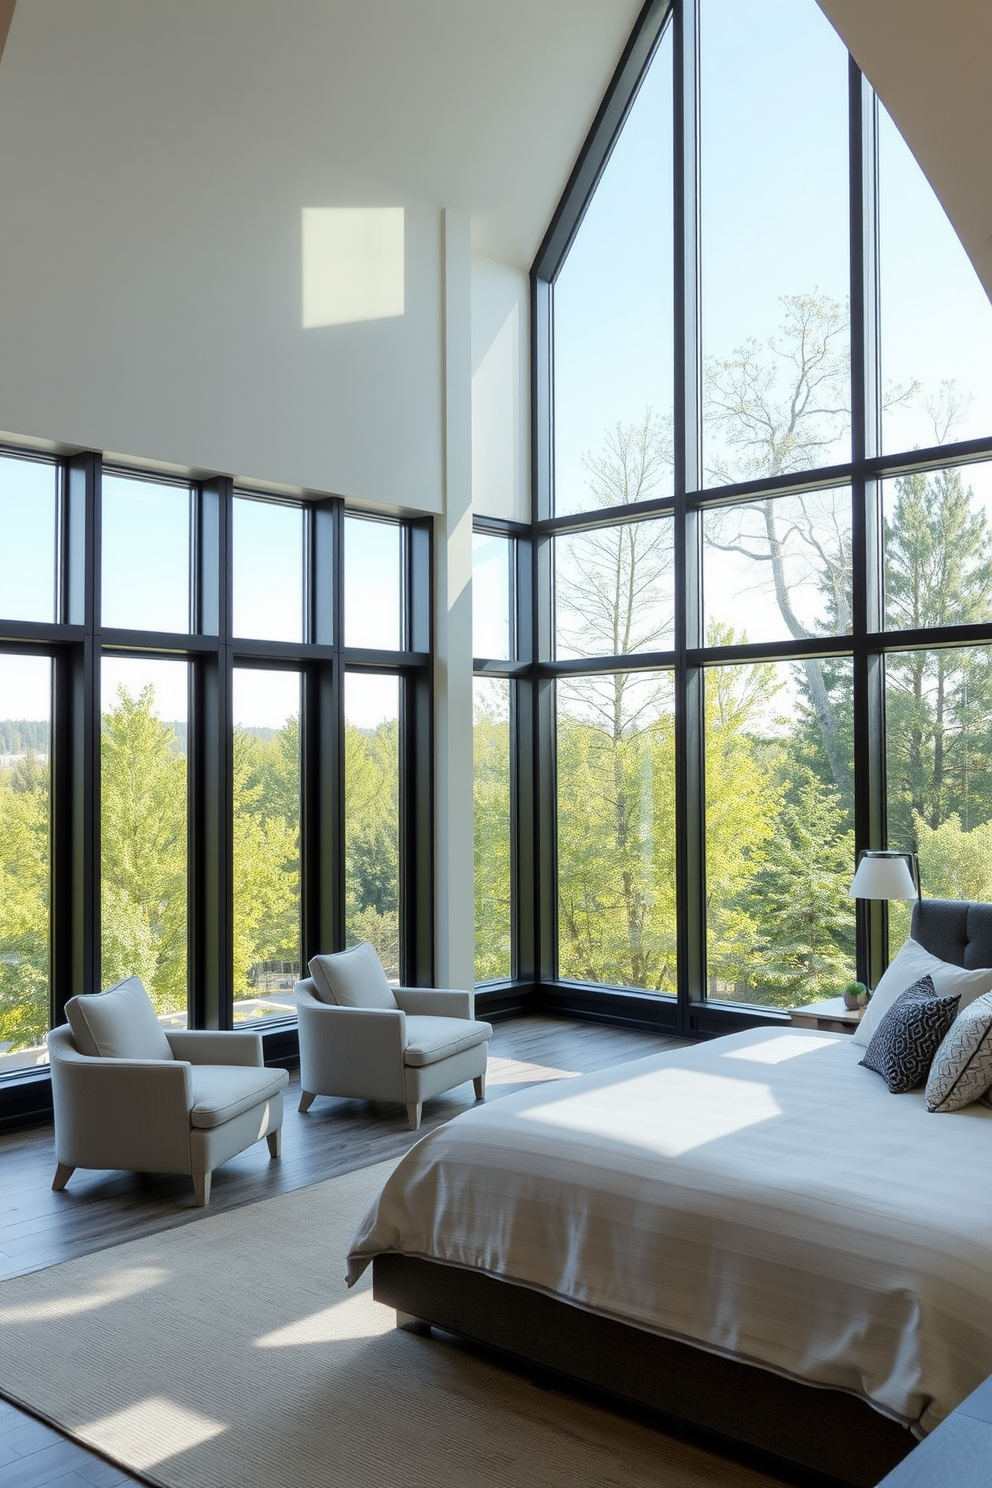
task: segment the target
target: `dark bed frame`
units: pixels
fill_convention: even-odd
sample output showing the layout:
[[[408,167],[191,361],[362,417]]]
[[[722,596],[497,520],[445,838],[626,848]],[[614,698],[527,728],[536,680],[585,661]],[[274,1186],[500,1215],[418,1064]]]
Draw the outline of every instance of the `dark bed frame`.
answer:
[[[373,1267],[374,1297],[397,1310],[399,1326],[437,1327],[505,1353],[516,1367],[548,1372],[664,1415],[667,1425],[718,1434],[726,1443],[771,1455],[795,1481],[830,1480],[860,1488],[871,1488],[915,1446],[911,1433],[852,1395],[790,1380],[757,1365],[750,1365],[613,1321],[538,1292],[460,1268],[396,1254],[376,1256]],[[992,965],[992,904],[925,899],[914,906],[911,934],[940,959],[971,969]]]

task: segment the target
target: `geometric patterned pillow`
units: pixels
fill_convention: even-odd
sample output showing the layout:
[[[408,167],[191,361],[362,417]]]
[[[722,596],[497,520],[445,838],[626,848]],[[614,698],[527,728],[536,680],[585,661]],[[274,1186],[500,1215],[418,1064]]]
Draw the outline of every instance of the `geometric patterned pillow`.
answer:
[[[967,1007],[954,1021],[934,1057],[926,1088],[926,1101],[929,1112],[942,1112],[958,1110],[981,1097],[992,1084],[992,994],[985,994]]]
[[[926,975],[903,992],[889,1008],[871,1039],[861,1064],[881,1075],[892,1093],[903,1093],[913,1089],[925,1082],[935,1054],[954,1020],[959,1002],[959,994],[942,996],[936,992],[931,976]]]

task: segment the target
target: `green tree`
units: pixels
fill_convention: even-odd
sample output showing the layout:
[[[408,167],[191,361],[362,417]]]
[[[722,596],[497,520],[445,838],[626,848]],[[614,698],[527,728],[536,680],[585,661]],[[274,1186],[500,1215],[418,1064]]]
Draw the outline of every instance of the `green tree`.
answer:
[[[787,1007],[830,996],[854,974],[854,903],[847,895],[854,852],[854,835],[847,825],[846,806],[837,792],[825,792],[817,779],[807,772],[793,787],[779,814],[775,831],[765,844],[765,861],[753,878],[753,894],[762,906],[759,937],[749,978],[756,1002]]]
[[[505,979],[511,975],[511,916],[510,835],[511,825],[509,683],[487,679],[481,686],[477,683],[474,698],[473,739],[474,770],[473,779],[475,902],[475,980]]]
[[[772,666],[760,664],[713,667],[708,671],[704,708],[705,737],[707,974],[709,995],[749,1000],[765,905],[755,888],[755,879],[766,862],[768,846],[776,834],[783,793],[763,746],[770,713],[780,686]],[[712,626],[706,638],[711,645],[730,645],[741,639],[728,627]]]
[[[298,747],[298,721],[291,718],[275,737],[267,740],[246,729],[235,729],[233,740],[234,985],[236,997],[245,997],[255,990],[255,974],[260,964],[271,960],[300,966],[300,914],[299,765],[293,749]]]
[[[346,897],[346,926],[349,945],[365,939],[373,943],[389,976],[399,978],[399,727],[397,719],[388,719],[372,730],[345,723]]]
[[[135,973],[142,978],[159,1013],[186,1009],[187,971],[186,844],[186,761],[172,728],[154,715],[154,688],[148,684],[135,698],[121,685],[114,706],[103,715],[101,741],[101,868],[102,872],[101,973],[105,985]]]
[[[35,758],[23,771],[17,766],[0,770],[0,1046],[9,1044],[16,1050],[42,1045],[49,1026],[49,802],[47,766]]]
[[[987,724],[992,710],[992,659],[988,648],[936,648],[890,653],[886,660],[889,840],[910,845],[916,820],[934,829],[956,813],[967,830],[992,815],[992,751]],[[890,626],[913,630],[985,621],[992,610],[992,538],[984,512],[977,509],[958,469],[950,469],[931,475],[916,474],[897,481],[897,500],[885,530],[887,619]]]

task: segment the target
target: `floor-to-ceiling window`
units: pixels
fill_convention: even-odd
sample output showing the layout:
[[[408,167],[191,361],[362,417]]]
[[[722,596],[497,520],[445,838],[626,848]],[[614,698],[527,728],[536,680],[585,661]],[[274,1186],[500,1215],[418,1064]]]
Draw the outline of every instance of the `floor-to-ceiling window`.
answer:
[[[63,460],[10,450],[0,454],[0,515],[5,539],[0,624],[0,1086],[45,1060],[44,1037],[69,997],[135,974],[143,980],[161,1020],[168,1025],[290,1027],[294,984],[311,955],[369,938],[394,979],[426,980],[432,958],[430,735],[430,525],[347,514],[341,501],[274,498],[220,478],[200,484],[104,465],[96,454]]]
[[[537,804],[538,836],[553,841],[554,892],[537,911],[555,956],[545,995],[556,1003],[697,1030],[718,1027],[746,1007],[781,1010],[836,994],[858,966],[877,976],[887,949],[907,932],[909,905],[855,907],[847,893],[858,847],[918,850],[925,894],[992,898],[988,844],[992,826],[992,540],[987,463],[992,452],[992,307],[911,154],[814,0],[678,0],[646,9],[535,264],[536,555],[538,648],[530,683],[555,690],[554,708],[534,713],[551,777]]]

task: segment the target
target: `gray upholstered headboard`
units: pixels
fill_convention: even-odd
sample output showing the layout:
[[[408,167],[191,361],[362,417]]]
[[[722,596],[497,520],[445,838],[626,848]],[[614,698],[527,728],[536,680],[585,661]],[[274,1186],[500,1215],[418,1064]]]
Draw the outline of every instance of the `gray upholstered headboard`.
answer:
[[[911,925],[911,936],[941,960],[970,969],[992,966],[992,903],[969,901],[922,899],[913,907]]]

